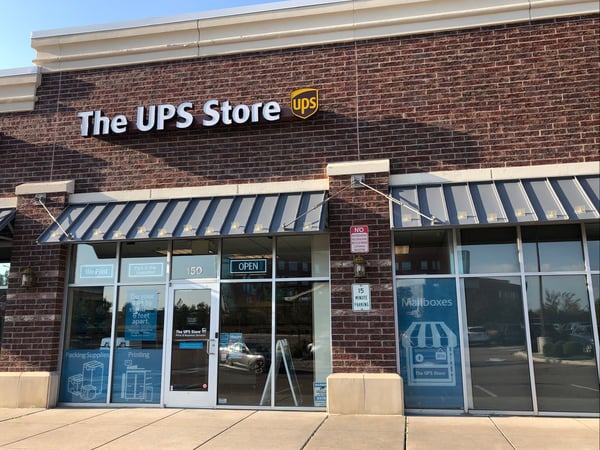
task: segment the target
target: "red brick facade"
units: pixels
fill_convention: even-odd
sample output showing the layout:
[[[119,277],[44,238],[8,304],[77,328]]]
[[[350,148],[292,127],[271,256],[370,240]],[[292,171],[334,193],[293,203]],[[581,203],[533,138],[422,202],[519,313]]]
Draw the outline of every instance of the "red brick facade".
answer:
[[[600,119],[599,19],[597,15],[476,29],[174,62],[81,71],[43,74],[35,111],[0,115],[0,156],[4,170],[0,182],[0,197],[12,197],[18,184],[75,179],[77,193],[105,191],[317,179],[327,178],[326,164],[358,160],[390,159],[391,174],[496,167],[599,161]],[[333,371],[390,372],[397,371],[388,201],[371,191],[351,189],[343,191],[329,203],[330,210]],[[38,247],[34,239],[51,223],[46,213],[31,203],[32,197],[19,198],[3,343],[0,355],[0,370],[53,370],[57,368],[67,249],[58,246]],[[116,135],[101,139],[81,137],[77,112],[101,109],[109,118],[121,113],[134,118],[136,107],[190,101],[197,106],[210,99],[229,100],[234,104],[274,100],[288,106],[291,90],[311,86],[319,89],[320,111],[311,119],[279,122]],[[348,226],[355,224],[369,225],[372,250],[367,258],[369,283],[373,286],[373,312],[361,315],[352,314],[349,292],[352,281]],[[35,289],[24,290],[19,287],[20,272],[30,266],[39,274]],[[368,174],[366,183],[387,192],[387,174]],[[349,186],[348,177],[330,177],[330,196]],[[47,206],[54,213],[61,211],[67,199],[63,196],[49,196]]]

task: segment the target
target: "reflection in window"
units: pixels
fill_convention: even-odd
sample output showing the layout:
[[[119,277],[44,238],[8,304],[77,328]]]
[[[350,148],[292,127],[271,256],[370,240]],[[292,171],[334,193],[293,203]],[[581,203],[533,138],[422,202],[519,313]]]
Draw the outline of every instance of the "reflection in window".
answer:
[[[600,270],[600,223],[595,223],[591,224],[586,224],[586,233],[588,249],[589,261],[589,266],[592,271],[596,271]]]
[[[139,283],[164,281],[166,277],[166,268],[167,242],[161,241],[145,241],[141,242],[126,242],[121,247],[121,272],[120,281],[124,282]]]
[[[584,270],[584,264],[580,229],[580,225],[564,225],[556,226],[547,226],[523,227],[522,234],[525,272],[567,271]]]
[[[105,284],[114,282],[116,271],[116,255],[117,243],[98,243],[96,244],[80,244],[75,247],[75,255],[72,268],[70,272],[70,279],[72,283],[83,284]]]
[[[396,232],[394,236],[394,246],[397,275],[420,274],[448,274],[452,272],[451,256],[450,251],[451,235],[451,231],[447,230],[437,230],[433,231],[424,231]]]
[[[87,287],[71,288],[69,292],[69,306],[67,332],[61,372],[60,402],[88,403],[103,403],[107,401],[108,371],[110,342],[113,308],[112,287]]]
[[[218,255],[218,243],[216,240],[194,239],[196,240],[177,240],[173,242],[171,275],[171,279],[175,280],[184,279],[204,279],[217,277]]]
[[[273,242],[272,238],[262,237],[250,238],[247,237],[243,238],[235,238],[223,240],[221,277],[225,279],[242,278],[242,279],[255,278],[266,278],[271,277],[272,271],[272,246]]]
[[[585,276],[527,276],[527,293],[531,340],[534,354],[534,368],[539,411],[548,411],[599,412],[600,400],[598,393],[599,382],[595,358],[596,354]]]
[[[66,343],[67,349],[98,349],[108,347],[111,333],[113,299],[112,298],[113,287],[82,287],[70,289],[70,308],[68,329]]]
[[[277,277],[295,277],[328,276],[329,270],[328,240],[326,235],[310,235],[308,236],[287,236],[277,238]]]
[[[469,350],[470,370],[470,408],[488,410],[523,411],[531,411],[533,407],[526,345],[520,277],[482,277],[462,279],[462,291],[466,306],[467,326],[467,338]]]
[[[215,381],[209,378],[209,337],[214,336],[211,332],[211,289],[175,289],[173,295],[172,315],[171,356],[169,387],[170,391],[209,391],[209,385]]]
[[[323,406],[314,404],[315,395],[318,398],[317,386],[326,384],[326,377],[331,373],[329,341],[330,332],[328,283],[306,282],[277,283],[276,296],[276,351],[274,361],[275,391],[275,406]],[[270,395],[270,385],[267,391]]]
[[[270,396],[265,403],[261,401],[267,380],[267,375],[271,362],[271,339],[272,295],[271,283],[262,283],[243,283],[221,284],[219,351],[218,386],[218,405],[246,405],[257,406],[263,404],[270,405]]]
[[[4,263],[0,262],[0,348],[1,348],[3,332],[6,299],[10,266],[9,262]]]
[[[461,230],[460,235],[460,245],[458,250],[460,273],[466,274],[487,273],[498,273],[519,272],[519,267],[515,228],[486,228],[484,229],[469,229]]]

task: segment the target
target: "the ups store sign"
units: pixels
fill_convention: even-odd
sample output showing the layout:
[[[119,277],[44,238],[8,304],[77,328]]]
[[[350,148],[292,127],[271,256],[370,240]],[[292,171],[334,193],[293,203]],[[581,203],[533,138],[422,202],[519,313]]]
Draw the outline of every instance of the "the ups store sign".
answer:
[[[277,101],[257,102],[251,105],[242,104],[232,105],[229,100],[221,101],[217,99],[212,99],[205,102],[202,107],[203,116],[195,116],[193,112],[195,108],[193,102],[183,102],[178,105],[164,104],[137,107],[135,118],[131,123],[126,114],[118,114],[111,117],[104,115],[101,110],[78,112],[77,116],[81,121],[81,136],[87,137],[114,134],[122,134],[132,130],[144,132],[151,131],[161,131],[168,128],[185,129],[195,126],[210,127],[220,124],[227,126],[237,124],[256,123],[260,121],[272,122],[282,120],[282,108]],[[302,88],[292,92],[290,98],[290,109],[293,115],[303,120],[313,116],[319,109],[318,90],[314,88]]]

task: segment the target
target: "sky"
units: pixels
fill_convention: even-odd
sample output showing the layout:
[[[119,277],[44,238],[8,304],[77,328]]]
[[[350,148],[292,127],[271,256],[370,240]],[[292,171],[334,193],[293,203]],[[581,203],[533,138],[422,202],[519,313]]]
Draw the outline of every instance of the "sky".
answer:
[[[34,67],[32,61],[35,57],[35,52],[31,47],[31,32],[72,27],[76,27],[125,21],[138,20],[206,11],[270,3],[274,3],[279,0],[221,0],[215,1],[201,0],[33,0],[0,0],[0,70],[28,67]]]

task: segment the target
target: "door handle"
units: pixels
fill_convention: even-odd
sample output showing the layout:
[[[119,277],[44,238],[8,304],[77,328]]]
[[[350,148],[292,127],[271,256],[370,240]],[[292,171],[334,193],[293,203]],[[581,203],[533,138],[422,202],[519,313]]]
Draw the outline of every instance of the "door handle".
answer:
[[[208,353],[211,355],[217,354],[218,346],[218,340],[215,338],[211,338],[209,341],[209,346]]]

